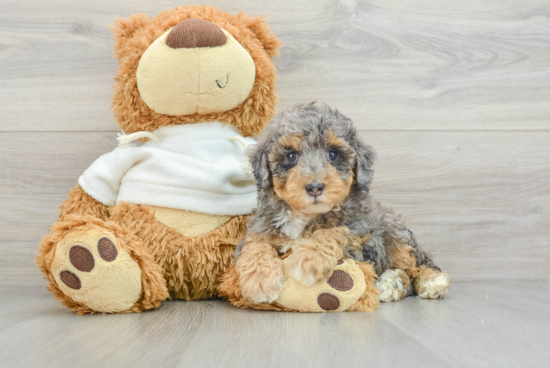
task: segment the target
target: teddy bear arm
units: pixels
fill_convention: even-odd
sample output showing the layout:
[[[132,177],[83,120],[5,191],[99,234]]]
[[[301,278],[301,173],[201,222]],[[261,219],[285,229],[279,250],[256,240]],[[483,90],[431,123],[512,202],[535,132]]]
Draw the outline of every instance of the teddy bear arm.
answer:
[[[59,220],[63,219],[68,215],[89,215],[105,221],[109,218],[109,207],[96,200],[84,191],[80,185],[77,185],[70,191],[67,199],[63,203],[60,208]]]

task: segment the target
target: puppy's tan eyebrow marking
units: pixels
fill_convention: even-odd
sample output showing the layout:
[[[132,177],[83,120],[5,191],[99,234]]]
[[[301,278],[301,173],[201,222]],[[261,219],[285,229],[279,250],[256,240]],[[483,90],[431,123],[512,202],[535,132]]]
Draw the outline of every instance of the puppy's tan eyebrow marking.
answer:
[[[278,141],[281,146],[285,147],[289,147],[294,149],[299,152],[301,145],[301,141],[304,135],[300,134],[296,134],[298,135],[290,136],[282,136]]]
[[[347,145],[346,141],[338,136],[332,129],[325,135],[326,139],[329,146],[344,147],[348,146]]]

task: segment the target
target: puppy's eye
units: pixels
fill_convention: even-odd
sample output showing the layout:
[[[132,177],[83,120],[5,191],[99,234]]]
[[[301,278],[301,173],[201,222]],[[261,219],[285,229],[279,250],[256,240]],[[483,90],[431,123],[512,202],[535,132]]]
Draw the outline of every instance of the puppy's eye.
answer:
[[[338,157],[338,152],[334,150],[332,150],[327,153],[327,157],[329,161],[335,161]]]
[[[290,163],[294,163],[296,162],[298,158],[298,154],[295,152],[291,152],[287,154],[287,159]]]

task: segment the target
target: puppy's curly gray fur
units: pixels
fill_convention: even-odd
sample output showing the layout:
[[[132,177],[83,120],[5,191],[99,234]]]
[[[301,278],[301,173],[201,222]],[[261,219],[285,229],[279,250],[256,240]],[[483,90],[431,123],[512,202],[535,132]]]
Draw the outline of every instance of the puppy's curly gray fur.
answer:
[[[390,209],[384,207],[370,195],[369,188],[373,178],[372,166],[376,156],[374,149],[361,140],[350,119],[324,104],[316,103],[298,105],[279,115],[274,119],[260,137],[258,142],[248,153],[254,172],[258,188],[258,205],[247,224],[248,232],[277,235],[284,233],[288,236],[288,228],[297,225],[291,223],[291,209],[289,205],[274,195],[272,177],[280,168],[270,161],[268,156],[281,136],[302,135],[302,147],[311,152],[307,159],[309,165],[316,165],[316,160],[325,158],[323,151],[319,149],[325,135],[331,130],[347,142],[355,154],[354,167],[346,167],[345,161],[337,169],[342,176],[349,175],[350,170],[354,172],[355,180],[348,196],[340,205],[340,211],[334,210],[320,215],[306,223],[299,230],[315,227],[347,226],[351,232],[361,237],[370,236],[370,240],[362,246],[360,251],[350,248],[345,251],[346,256],[362,262],[369,261],[374,262],[376,272],[380,274],[392,267],[392,261],[388,251],[388,245],[397,240],[402,244],[409,244],[414,250],[418,266],[423,265],[435,267],[429,255],[419,247],[411,231],[406,228],[402,219]],[[243,246],[241,242],[235,253],[235,257],[239,254]]]

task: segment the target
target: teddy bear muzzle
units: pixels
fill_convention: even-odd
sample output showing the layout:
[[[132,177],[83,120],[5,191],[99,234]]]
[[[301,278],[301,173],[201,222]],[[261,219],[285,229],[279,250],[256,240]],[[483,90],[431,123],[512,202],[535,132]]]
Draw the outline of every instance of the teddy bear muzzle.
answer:
[[[226,30],[209,21],[201,19],[188,19],[178,23],[154,41],[141,56],[136,73],[137,86],[141,99],[155,113],[173,116],[218,113],[229,111],[245,101],[253,88],[256,76],[256,69],[254,61],[247,50]]]

